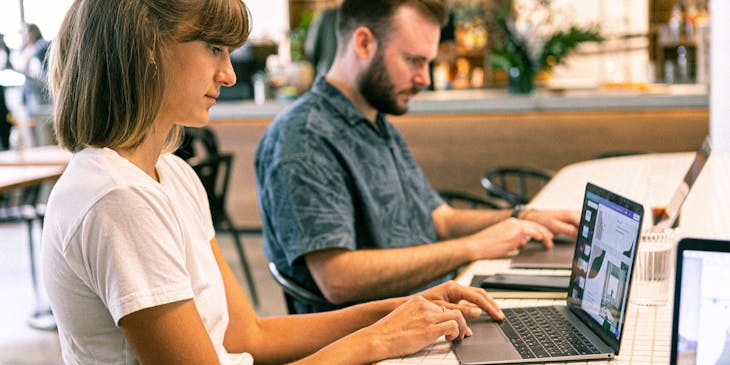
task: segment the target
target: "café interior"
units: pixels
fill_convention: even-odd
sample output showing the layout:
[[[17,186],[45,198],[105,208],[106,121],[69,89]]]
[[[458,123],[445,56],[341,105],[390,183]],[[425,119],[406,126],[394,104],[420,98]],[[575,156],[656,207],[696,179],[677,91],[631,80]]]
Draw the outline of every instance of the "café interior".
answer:
[[[718,223],[709,230],[704,222],[730,216],[730,156],[730,102],[730,75],[719,65],[730,64],[730,3],[722,0],[598,0],[508,1],[486,0],[449,0],[452,29],[439,48],[445,53],[432,64],[431,85],[410,101],[408,113],[388,118],[406,139],[413,155],[434,188],[448,201],[470,207],[482,204],[510,210],[515,204],[540,203],[549,208],[566,204],[545,198],[544,191],[556,177],[570,180],[574,170],[592,164],[586,171],[615,171],[613,188],[626,188],[631,197],[645,204],[648,177],[659,168],[645,161],[658,161],[666,178],[680,179],[692,156],[709,135],[713,154],[683,208],[703,212],[701,216],[680,215],[681,234],[730,240],[730,226]],[[210,122],[204,137],[214,140],[217,154],[230,156],[226,190],[220,194],[228,220],[216,228],[224,254],[262,316],[287,314],[281,283],[270,271],[263,244],[253,162],[256,145],[274,117],[310,88],[318,74],[304,43],[324,10],[338,6],[338,0],[246,0],[254,20],[250,41],[230,55],[239,82],[222,92],[219,103],[210,109]],[[47,316],[43,289],[36,276],[44,200],[72,155],[56,146],[51,133],[52,105],[34,115],[24,112],[20,94],[23,81],[9,70],[0,70],[1,80],[13,122],[10,143],[0,154],[3,187],[0,191],[0,275],[0,365],[62,364],[60,348],[52,316]],[[527,69],[508,63],[512,55],[504,48],[506,34],[495,20],[496,8],[507,3],[519,39],[538,53],[550,37],[572,25],[586,33],[560,56],[553,55]],[[58,25],[61,11],[40,25],[50,41]],[[648,312],[660,318],[671,315],[671,303]],[[581,176],[568,184],[579,190],[590,177]],[[6,31],[6,43],[20,45],[18,36]],[[3,3],[1,12],[17,14],[19,10]],[[25,11],[25,22],[36,22],[36,13]],[[665,363],[663,356],[643,363]],[[642,186],[629,189],[627,180]],[[638,362],[624,357],[622,363]]]

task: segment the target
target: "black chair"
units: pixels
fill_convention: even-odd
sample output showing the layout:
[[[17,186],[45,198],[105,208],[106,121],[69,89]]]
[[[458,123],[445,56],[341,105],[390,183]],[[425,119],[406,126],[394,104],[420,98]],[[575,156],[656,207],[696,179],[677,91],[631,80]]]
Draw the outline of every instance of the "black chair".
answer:
[[[554,173],[550,170],[519,166],[501,166],[488,171],[481,177],[481,184],[487,191],[490,196],[503,200],[508,207],[513,207],[519,204],[527,204],[537,192],[553,177]]]
[[[10,191],[0,194],[0,224],[7,223],[25,223],[27,227],[29,258],[31,279],[37,307],[33,311],[28,319],[28,324],[33,328],[41,330],[55,330],[57,327],[51,311],[49,307],[41,304],[40,290],[38,280],[37,268],[35,262],[35,240],[33,232],[35,222],[39,222],[42,227],[44,215],[44,206],[41,202],[41,196],[42,184],[31,186]]]
[[[215,229],[226,229],[232,236],[251,295],[251,299],[255,306],[259,306],[259,299],[254,281],[241,239],[238,231],[232,222],[225,207],[233,157],[231,153],[220,153],[216,136],[209,128],[186,128],[183,143],[176,153],[190,164],[200,179],[207,193],[211,215]]]
[[[22,222],[27,225],[28,243],[32,284],[35,291],[37,288],[37,270],[35,265],[33,228],[35,221],[42,222],[42,216],[37,208],[41,185],[30,186],[30,187],[13,190],[0,195],[0,224],[5,223],[15,223]]]
[[[599,153],[593,156],[592,159],[599,159],[629,156],[643,154],[649,153],[644,151],[624,150],[616,150],[614,151],[610,151]]]
[[[288,314],[308,313],[332,310],[337,309],[341,307],[328,302],[324,297],[302,286],[290,278],[278,271],[278,270],[273,262],[269,262],[269,270],[273,278],[282,288],[287,308]],[[306,306],[303,312],[298,311],[294,303],[295,299]]]
[[[439,190],[438,193],[445,202],[451,206],[457,208],[480,209],[480,208],[493,209],[502,209],[503,207],[496,202],[467,193],[458,191],[446,190]]]

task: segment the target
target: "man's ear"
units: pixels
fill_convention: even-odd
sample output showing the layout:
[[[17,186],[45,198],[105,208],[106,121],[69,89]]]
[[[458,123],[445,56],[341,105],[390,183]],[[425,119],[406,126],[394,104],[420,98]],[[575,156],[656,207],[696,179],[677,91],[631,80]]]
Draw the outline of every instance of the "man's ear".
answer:
[[[356,29],[353,33],[352,39],[353,45],[354,50],[359,59],[369,59],[377,52],[378,42],[371,30],[367,27],[361,26]]]

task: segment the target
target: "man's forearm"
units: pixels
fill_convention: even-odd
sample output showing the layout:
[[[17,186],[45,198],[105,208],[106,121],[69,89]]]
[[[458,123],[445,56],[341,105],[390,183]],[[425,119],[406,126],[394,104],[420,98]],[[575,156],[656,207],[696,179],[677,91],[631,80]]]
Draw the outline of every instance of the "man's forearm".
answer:
[[[447,206],[443,206],[436,209],[432,214],[433,219],[439,239],[445,240],[463,237],[477,232],[491,226],[504,220],[511,216],[512,210],[478,210],[454,209]]]
[[[398,296],[422,286],[455,270],[460,266],[471,261],[474,257],[467,239],[459,239],[403,248],[349,251],[343,250],[329,250],[308,254],[306,261],[318,285],[328,299],[335,304],[370,299]]]

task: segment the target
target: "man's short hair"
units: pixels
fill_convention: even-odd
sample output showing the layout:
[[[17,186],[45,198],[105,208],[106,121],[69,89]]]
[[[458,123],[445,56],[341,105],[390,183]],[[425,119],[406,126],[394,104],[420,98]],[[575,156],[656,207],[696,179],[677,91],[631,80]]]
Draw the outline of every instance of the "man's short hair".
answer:
[[[424,16],[440,26],[445,25],[448,19],[448,9],[444,0],[344,0],[339,10],[337,26],[338,52],[342,51],[355,30],[362,26],[369,28],[376,38],[381,42],[387,43],[393,27],[391,20],[396,11],[403,6],[411,6]]]

